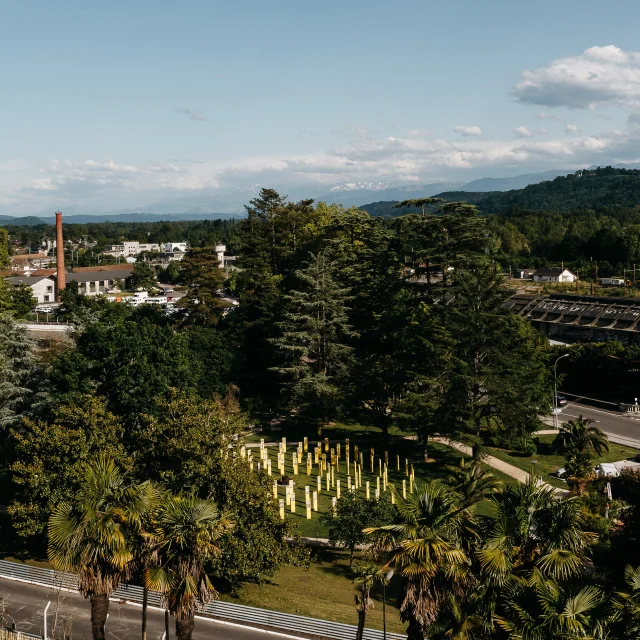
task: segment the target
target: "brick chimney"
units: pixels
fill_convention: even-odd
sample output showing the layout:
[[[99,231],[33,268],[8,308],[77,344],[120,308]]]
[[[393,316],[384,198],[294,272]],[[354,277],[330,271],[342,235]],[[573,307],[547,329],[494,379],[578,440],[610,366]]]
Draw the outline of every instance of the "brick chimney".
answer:
[[[66,287],[64,260],[64,248],[62,226],[62,212],[55,212],[56,220],[56,238],[57,246],[56,244],[57,270],[57,288],[56,297],[59,302],[60,300],[60,292]]]

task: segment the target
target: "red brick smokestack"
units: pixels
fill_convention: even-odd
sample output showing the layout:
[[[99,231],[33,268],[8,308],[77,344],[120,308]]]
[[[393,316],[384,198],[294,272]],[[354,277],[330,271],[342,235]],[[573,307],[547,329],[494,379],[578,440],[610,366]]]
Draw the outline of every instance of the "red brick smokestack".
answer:
[[[57,267],[57,300],[60,301],[60,292],[66,287],[64,260],[64,250],[62,226],[62,212],[56,212],[56,245]]]

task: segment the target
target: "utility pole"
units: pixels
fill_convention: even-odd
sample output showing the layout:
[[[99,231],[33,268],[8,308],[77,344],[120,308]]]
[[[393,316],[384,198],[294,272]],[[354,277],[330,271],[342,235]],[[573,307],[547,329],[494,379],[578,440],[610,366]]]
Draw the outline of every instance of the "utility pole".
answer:
[[[557,358],[554,364],[554,424],[555,428],[558,428],[557,409],[558,409],[557,390],[557,365],[560,359],[567,357],[571,354],[567,353]]]

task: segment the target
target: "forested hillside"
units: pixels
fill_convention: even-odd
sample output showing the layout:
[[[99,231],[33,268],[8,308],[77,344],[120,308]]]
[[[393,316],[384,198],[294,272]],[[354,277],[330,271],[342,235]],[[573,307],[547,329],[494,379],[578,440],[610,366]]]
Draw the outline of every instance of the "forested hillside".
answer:
[[[640,171],[607,167],[580,172],[529,186],[519,190],[484,192],[458,191],[444,192],[436,196],[448,201],[464,201],[476,204],[481,212],[487,214],[493,213],[510,214],[526,211],[553,211],[557,212],[600,211],[618,207],[631,208],[640,205]],[[376,216],[398,216],[410,211],[407,209],[395,209],[396,201],[374,202],[360,208]]]
[[[505,192],[494,192],[486,194],[469,194],[467,198],[476,203],[483,213],[507,213],[519,210],[542,210],[568,212],[587,210],[599,211],[605,208],[616,207],[634,207],[640,204],[640,170],[616,169],[607,167],[561,177],[517,190]],[[446,199],[452,194],[440,194]],[[456,193],[454,198],[458,199],[460,194]]]

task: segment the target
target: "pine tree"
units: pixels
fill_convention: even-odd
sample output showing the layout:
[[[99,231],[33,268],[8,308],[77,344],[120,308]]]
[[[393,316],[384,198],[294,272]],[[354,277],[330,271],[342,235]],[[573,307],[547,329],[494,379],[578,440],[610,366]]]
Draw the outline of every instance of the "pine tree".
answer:
[[[182,261],[181,268],[182,277],[188,287],[188,294],[180,301],[180,305],[186,312],[184,319],[186,324],[209,326],[217,323],[221,317],[224,309],[228,306],[221,297],[219,293],[224,283],[224,273],[219,267],[219,262],[214,244],[201,247],[192,247]]]
[[[34,353],[35,343],[28,334],[27,330],[6,314],[0,314],[0,431],[18,424],[22,417],[35,414],[45,401],[47,397],[43,383],[44,372],[41,364]]]
[[[326,423],[338,408],[343,392],[341,386],[351,363],[352,349],[346,341],[354,333],[348,322],[348,311],[346,304],[350,299],[348,289],[340,287],[335,278],[331,262],[326,253],[322,252],[312,256],[307,268],[295,271],[300,287],[284,297],[288,303],[288,309],[280,326],[283,335],[271,341],[285,357],[285,364],[275,368],[281,375],[290,391],[293,405],[306,411],[312,416]]]
[[[10,248],[8,236],[8,233],[6,229],[0,229],[0,269],[5,269],[9,267],[10,263]]]
[[[451,295],[446,306],[442,306],[443,323],[447,328],[454,343],[452,350],[452,368],[442,400],[443,421],[453,430],[479,436],[482,428],[498,433],[498,437],[510,440],[512,445],[525,438],[539,426],[539,416],[545,413],[550,395],[549,378],[544,340],[529,323],[506,308],[505,303],[509,295],[502,285],[502,277],[495,265],[483,260],[455,270],[455,279],[447,292]]]

